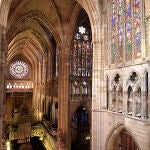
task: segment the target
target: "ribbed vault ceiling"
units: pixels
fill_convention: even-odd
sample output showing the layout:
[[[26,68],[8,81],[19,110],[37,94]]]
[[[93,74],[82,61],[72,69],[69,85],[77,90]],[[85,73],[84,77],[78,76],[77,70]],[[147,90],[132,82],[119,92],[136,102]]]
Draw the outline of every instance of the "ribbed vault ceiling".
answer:
[[[17,55],[25,55],[25,57],[30,56],[34,56],[40,59],[41,57],[45,57],[55,49],[56,45],[56,43],[61,43],[63,34],[67,24],[69,24],[75,8],[80,6],[76,3],[76,1],[74,0],[12,0],[8,16],[7,25],[7,33],[8,51],[8,55],[7,60],[10,61],[14,57]]]

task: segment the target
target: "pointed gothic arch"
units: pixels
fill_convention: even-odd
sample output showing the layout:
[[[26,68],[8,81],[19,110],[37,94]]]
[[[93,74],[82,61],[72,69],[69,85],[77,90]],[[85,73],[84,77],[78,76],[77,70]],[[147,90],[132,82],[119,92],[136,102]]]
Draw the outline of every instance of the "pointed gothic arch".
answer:
[[[120,150],[122,148],[124,150],[132,149],[133,150],[141,150],[140,147],[140,145],[138,145],[137,140],[132,131],[131,131],[124,125],[125,124],[119,123],[115,125],[108,134],[106,139],[105,146],[105,150]],[[123,139],[126,143],[121,142]],[[129,141],[127,141],[127,139],[128,137]]]
[[[85,108],[87,107],[85,107],[81,105],[82,106],[79,106],[73,114],[71,124],[71,150],[79,149],[81,150],[82,148],[85,149],[89,150],[90,146],[90,121],[89,117],[90,115],[88,111],[89,110]]]

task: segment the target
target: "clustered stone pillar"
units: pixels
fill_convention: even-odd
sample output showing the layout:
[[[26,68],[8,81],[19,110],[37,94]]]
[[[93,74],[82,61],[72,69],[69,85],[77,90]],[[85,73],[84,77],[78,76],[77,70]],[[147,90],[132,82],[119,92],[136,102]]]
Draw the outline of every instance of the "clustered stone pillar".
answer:
[[[65,145],[63,139],[63,134],[61,130],[59,129],[57,132],[57,137],[56,146],[58,150],[64,150]]]
[[[148,63],[148,118],[150,121],[150,60]]]
[[[146,108],[147,110],[147,95],[146,91],[143,91],[142,96],[143,101],[142,102],[142,118],[144,119],[145,118],[147,114],[146,115],[147,111]]]
[[[93,61],[92,84],[92,137],[91,144],[92,142],[91,149],[103,149],[101,148],[102,142],[102,137],[101,139],[99,135],[102,135],[103,133],[103,131],[101,129],[101,118],[100,111],[105,105],[104,99],[106,98],[105,89],[104,87],[106,87],[106,83],[104,79],[104,67],[105,57],[104,52],[102,49],[102,41],[93,41]],[[99,142],[99,144],[95,144],[98,142]]]
[[[124,99],[123,110],[123,114],[126,114],[128,111],[128,92],[126,91],[124,91],[124,96],[123,94]]]
[[[6,37],[5,28],[1,26],[0,27],[0,149],[2,149],[2,143],[4,134],[3,131],[3,126],[4,110],[5,98],[4,94],[5,92],[5,80],[4,80],[6,69],[6,62],[5,64],[6,60],[5,62],[6,56],[5,57],[6,53]]]
[[[64,48],[61,47],[59,53],[59,70],[58,87],[58,127],[61,131],[64,136],[63,136],[64,138],[65,146],[62,147],[61,150],[66,150],[68,149],[70,140],[68,130],[68,90],[69,86],[68,81],[68,77],[69,61],[68,57],[69,57],[67,53],[66,47]]]

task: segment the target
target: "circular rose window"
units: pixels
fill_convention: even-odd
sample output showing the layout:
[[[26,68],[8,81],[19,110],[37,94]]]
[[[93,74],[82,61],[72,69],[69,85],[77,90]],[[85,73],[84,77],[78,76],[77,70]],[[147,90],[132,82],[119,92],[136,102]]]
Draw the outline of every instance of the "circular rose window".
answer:
[[[10,65],[9,69],[10,73],[13,77],[15,77],[19,79],[24,78],[28,73],[28,65],[24,62],[20,61],[16,61],[11,64]]]

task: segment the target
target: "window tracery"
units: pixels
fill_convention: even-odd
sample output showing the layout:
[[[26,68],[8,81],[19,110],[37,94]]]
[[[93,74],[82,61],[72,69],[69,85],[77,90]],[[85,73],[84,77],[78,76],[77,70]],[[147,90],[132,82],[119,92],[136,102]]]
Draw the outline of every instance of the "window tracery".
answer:
[[[21,61],[16,61],[12,63],[11,63],[9,67],[9,71],[10,75],[18,79],[21,79],[28,75],[28,69],[29,71],[28,66],[25,62]]]
[[[138,117],[141,117],[142,113],[142,109],[143,105],[142,100],[142,93],[140,85],[141,85],[140,82],[141,82],[139,77],[136,72],[132,72],[132,74],[130,74],[129,81],[130,79],[128,90],[128,104],[127,108],[128,110],[128,114],[131,115]]]
[[[20,89],[31,89],[32,88],[31,83],[21,83],[16,82],[12,83],[8,83],[6,88],[8,89],[6,90]]]
[[[91,39],[90,34],[89,34],[87,29],[85,27],[81,26],[78,29],[77,33],[75,35],[72,44],[71,51],[71,55],[70,64],[71,62],[70,74],[74,76],[91,76],[92,62],[92,56]]]
[[[111,107],[112,111],[116,111],[120,113],[122,113],[123,103],[123,92],[121,79],[119,74],[116,74],[116,75],[113,81],[112,94],[112,109]]]
[[[140,74],[144,72],[140,72],[142,71],[136,72],[134,71],[130,73],[127,79],[126,76],[120,77],[120,75],[119,73],[114,76],[116,77],[111,78],[113,72],[109,71],[107,71],[106,76],[106,100],[107,102],[104,108],[104,109],[107,108],[107,109],[117,113],[117,112],[120,113],[134,117],[143,119],[147,119],[148,117],[148,90],[149,92],[148,85],[148,73],[149,72],[145,71],[144,75]],[[109,78],[111,79],[109,82]],[[109,87],[110,85],[110,89]]]

